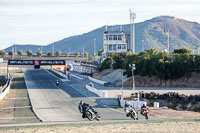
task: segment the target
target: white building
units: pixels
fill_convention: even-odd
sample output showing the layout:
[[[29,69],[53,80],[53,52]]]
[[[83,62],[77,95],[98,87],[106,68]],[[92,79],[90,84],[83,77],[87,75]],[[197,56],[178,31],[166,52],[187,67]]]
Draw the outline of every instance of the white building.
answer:
[[[128,46],[126,39],[126,36],[124,32],[118,31],[119,32],[115,31],[106,31],[104,32],[103,41],[103,46],[104,52],[103,50],[103,55],[106,55],[110,53],[118,53],[127,52]]]
[[[74,62],[73,67],[73,71],[77,72],[81,74],[89,75],[95,72],[97,68],[96,65],[91,64],[86,62]]]

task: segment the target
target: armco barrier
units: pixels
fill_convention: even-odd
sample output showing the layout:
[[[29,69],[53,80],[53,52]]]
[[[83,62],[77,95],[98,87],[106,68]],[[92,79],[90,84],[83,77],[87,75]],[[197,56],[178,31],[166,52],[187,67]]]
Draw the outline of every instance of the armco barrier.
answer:
[[[89,86],[91,85],[86,84],[86,89],[87,89],[92,92],[93,92],[99,96],[102,97],[106,98],[107,96],[107,92],[105,91],[97,90],[96,88]]]
[[[0,94],[0,100],[1,100],[5,97],[8,92],[9,92],[10,88],[11,81],[10,80],[9,84],[6,89],[3,89],[5,90],[1,93]]]
[[[104,85],[104,84],[108,82],[100,80],[99,80],[95,78],[88,76],[88,79],[94,82]]]

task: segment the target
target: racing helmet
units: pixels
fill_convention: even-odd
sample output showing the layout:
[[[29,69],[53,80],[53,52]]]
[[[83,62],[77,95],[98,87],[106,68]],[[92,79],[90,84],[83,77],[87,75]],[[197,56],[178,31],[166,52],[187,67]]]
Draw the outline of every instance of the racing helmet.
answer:
[[[79,102],[79,105],[83,105],[83,101],[81,99]]]

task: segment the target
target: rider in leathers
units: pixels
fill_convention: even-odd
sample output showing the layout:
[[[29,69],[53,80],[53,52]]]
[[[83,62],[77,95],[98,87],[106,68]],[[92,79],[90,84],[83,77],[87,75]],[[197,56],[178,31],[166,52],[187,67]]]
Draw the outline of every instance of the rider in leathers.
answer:
[[[82,113],[82,118],[86,118],[86,117],[85,113],[87,108],[91,108],[94,113],[95,111],[89,104],[85,103],[82,101],[80,101],[79,104],[78,108],[79,108],[80,113]]]
[[[126,113],[127,118],[130,114],[130,112],[133,108],[134,111],[136,109],[130,105],[126,102],[124,106],[124,110]]]

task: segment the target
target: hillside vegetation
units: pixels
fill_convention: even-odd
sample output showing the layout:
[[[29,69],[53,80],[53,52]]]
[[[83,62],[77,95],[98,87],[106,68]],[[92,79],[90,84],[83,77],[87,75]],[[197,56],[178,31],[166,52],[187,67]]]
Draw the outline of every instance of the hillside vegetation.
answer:
[[[161,16],[146,21],[135,24],[136,53],[152,48],[152,49],[156,49],[160,51],[167,49],[166,36],[164,30],[170,32],[170,53],[175,49],[184,47],[185,48],[189,48],[196,53],[198,52],[198,47],[200,47],[200,24],[173,17],[165,16]],[[74,53],[78,52],[82,53],[83,49],[93,55],[94,45],[94,40],[96,37],[96,50],[98,51],[103,48],[103,35],[105,30],[105,26],[99,28],[84,34],[70,37],[64,39],[44,46],[43,47],[34,45],[16,45],[6,48],[5,51],[8,52],[14,48],[16,52],[20,49],[25,52],[30,49],[35,53],[40,49],[44,53],[53,52],[52,48],[54,47],[54,51],[61,50],[63,54],[68,53]],[[120,25],[114,25],[112,26],[108,26],[108,31],[120,31]],[[124,32],[129,34],[130,30],[130,24],[126,24],[122,26]]]

